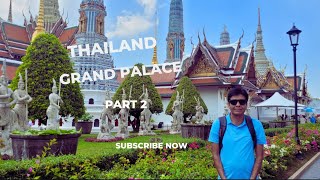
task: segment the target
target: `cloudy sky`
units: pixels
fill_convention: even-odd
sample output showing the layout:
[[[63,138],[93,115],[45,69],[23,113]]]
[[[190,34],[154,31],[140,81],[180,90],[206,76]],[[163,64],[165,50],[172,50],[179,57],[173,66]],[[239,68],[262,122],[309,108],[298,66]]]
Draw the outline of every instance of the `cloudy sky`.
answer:
[[[207,39],[213,45],[218,45],[220,36],[225,24],[230,34],[231,42],[235,42],[241,35],[243,29],[245,34],[242,43],[242,47],[248,46],[254,39],[255,32],[256,34],[258,18],[257,16],[258,6],[261,10],[261,21],[263,33],[263,39],[267,57],[271,59],[274,65],[278,68],[286,67],[285,74],[293,74],[293,57],[289,39],[286,33],[292,26],[294,22],[298,28],[302,30],[300,41],[297,52],[297,72],[303,72],[306,66],[308,78],[307,77],[309,91],[313,97],[320,97],[320,86],[316,84],[319,77],[320,62],[317,53],[318,43],[320,39],[318,35],[320,27],[320,13],[318,9],[320,6],[320,1],[316,0],[270,0],[266,1],[260,0],[244,0],[240,1],[228,0],[184,0],[184,27],[186,42],[186,50],[185,55],[189,55],[192,48],[189,38],[193,37],[193,43],[197,42],[197,34],[205,28]],[[166,37],[168,30],[169,8],[170,0],[104,0],[107,11],[106,24],[105,23],[106,34],[116,47],[120,45],[121,40],[127,40],[155,36],[155,19],[158,19],[157,33],[158,57],[160,63],[165,61]],[[139,62],[146,64],[151,64],[153,50],[145,50],[117,53],[113,54],[116,67],[133,65]],[[22,24],[23,20],[22,11],[29,20],[29,9],[33,15],[37,14],[39,0],[13,0],[13,21],[18,24]],[[74,26],[78,24],[79,13],[78,12],[81,0],[59,0],[60,9],[60,13],[64,12],[64,17],[68,14],[69,26]],[[1,4],[0,9],[0,17],[7,20],[8,14],[9,0],[0,0]],[[201,39],[203,39],[202,33],[200,33]]]

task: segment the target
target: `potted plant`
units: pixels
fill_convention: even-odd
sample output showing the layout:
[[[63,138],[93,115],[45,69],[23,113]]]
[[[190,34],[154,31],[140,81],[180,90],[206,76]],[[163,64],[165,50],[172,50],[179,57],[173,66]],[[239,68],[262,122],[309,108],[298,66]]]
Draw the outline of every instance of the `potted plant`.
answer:
[[[90,134],[92,129],[93,124],[92,121],[93,115],[90,114],[86,112],[80,119],[81,120],[77,120],[76,124],[75,122],[76,129],[78,132],[81,128],[82,134]]]

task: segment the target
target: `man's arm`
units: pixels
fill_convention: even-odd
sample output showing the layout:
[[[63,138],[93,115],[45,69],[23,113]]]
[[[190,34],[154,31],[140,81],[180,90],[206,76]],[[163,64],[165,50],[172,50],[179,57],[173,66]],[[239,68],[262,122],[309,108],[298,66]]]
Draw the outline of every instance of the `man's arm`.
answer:
[[[219,144],[213,143],[212,144],[212,152],[214,163],[215,168],[216,168],[221,179],[226,179],[223,168],[220,157],[220,151]]]
[[[262,166],[262,162],[264,157],[263,143],[261,146],[261,144],[257,144],[256,149],[255,147],[255,152],[256,156],[254,165],[253,170],[251,174],[250,180],[251,179],[256,179],[256,178],[260,171]]]

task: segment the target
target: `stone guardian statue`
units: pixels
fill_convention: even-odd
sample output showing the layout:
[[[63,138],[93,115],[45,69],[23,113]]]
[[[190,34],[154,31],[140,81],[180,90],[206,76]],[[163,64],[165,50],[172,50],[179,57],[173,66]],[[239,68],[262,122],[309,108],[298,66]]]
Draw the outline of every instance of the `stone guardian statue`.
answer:
[[[18,124],[18,130],[24,131],[29,129],[30,128],[28,125],[28,119],[27,114],[28,114],[26,106],[28,106],[26,105],[32,101],[32,99],[31,97],[24,88],[25,85],[22,78],[21,74],[19,72],[19,76],[20,78],[18,84],[18,89],[14,91],[14,96],[16,99],[16,104],[14,108],[13,109],[17,115],[18,117],[18,121],[17,126]]]
[[[195,106],[196,111],[196,115],[195,116],[197,125],[198,124],[202,123],[202,121],[204,114],[204,109],[201,105],[200,101],[200,97],[196,98],[197,97],[194,97],[197,103],[196,108]]]
[[[181,123],[183,123],[184,116],[183,111],[184,93],[183,91],[183,95],[180,97],[178,90],[177,93],[176,99],[173,104],[172,109],[175,112],[172,115],[173,118],[172,125],[170,132],[172,134],[180,133],[181,129]]]
[[[6,61],[5,61],[2,67],[2,74],[0,78],[0,136],[3,140],[3,143],[4,147],[0,148],[0,152],[2,155],[5,154],[12,155],[12,148],[11,141],[9,136],[11,131],[12,131],[14,125],[18,118],[16,114],[10,107],[15,104],[16,100],[14,96],[13,91],[9,88],[8,87],[6,73]]]
[[[59,129],[59,115],[60,107],[58,104],[58,102],[63,103],[62,99],[61,98],[57,93],[56,81],[53,79],[52,93],[49,96],[50,105],[49,106],[47,109],[46,114],[48,118],[47,121],[47,129],[51,129],[55,130]]]
[[[110,95],[110,91],[108,89],[106,92],[105,100],[103,104],[104,105],[103,109],[103,110],[100,117],[101,121],[100,132],[98,135],[97,139],[102,139],[106,140],[114,138],[111,134],[111,130],[113,129],[112,118],[113,120],[113,111],[112,107],[109,106],[108,109],[105,105],[106,105],[106,101],[112,100]]]
[[[151,98],[150,100],[149,98],[148,91],[146,87],[145,90],[143,86],[143,92],[139,98],[139,100],[142,100],[144,105],[145,102],[146,109],[145,107],[141,113],[140,117],[141,117],[140,121],[141,125],[140,123],[139,135],[154,135],[155,133],[151,131],[151,128],[152,124],[150,122],[152,114],[151,110],[150,112],[150,107],[152,104]]]
[[[124,107],[120,109],[119,116],[119,130],[116,136],[117,137],[127,138],[129,135],[128,128],[128,124],[129,110],[131,110],[125,107]],[[123,89],[122,100],[126,100],[127,96],[126,95],[124,87]],[[131,99],[132,85],[130,88],[129,100]]]

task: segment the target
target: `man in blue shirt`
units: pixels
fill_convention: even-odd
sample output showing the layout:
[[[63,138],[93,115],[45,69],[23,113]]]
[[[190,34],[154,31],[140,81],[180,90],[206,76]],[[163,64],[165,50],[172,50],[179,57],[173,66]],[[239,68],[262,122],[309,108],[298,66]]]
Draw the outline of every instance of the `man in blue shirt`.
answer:
[[[252,118],[252,123],[256,134],[257,142],[255,149],[252,138],[245,120],[244,114],[247,108],[248,94],[243,88],[236,87],[230,90],[228,94],[228,106],[231,112],[226,117],[226,130],[223,137],[222,144],[223,145],[221,151],[219,145],[219,136],[220,122],[218,119],[213,122],[209,137],[209,141],[212,142],[212,149],[214,164],[219,174],[219,178],[224,179],[256,179],[261,169],[264,155],[263,145],[266,144],[266,138],[262,124],[259,120]]]

